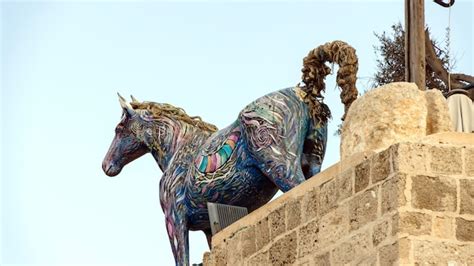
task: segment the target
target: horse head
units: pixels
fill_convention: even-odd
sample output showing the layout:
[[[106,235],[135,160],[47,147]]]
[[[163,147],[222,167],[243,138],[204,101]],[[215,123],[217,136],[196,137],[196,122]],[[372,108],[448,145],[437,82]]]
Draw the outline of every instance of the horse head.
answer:
[[[117,176],[125,165],[150,151],[148,146],[139,132],[144,128],[144,122],[140,113],[133,109],[133,108],[122,96],[118,95],[120,104],[123,110],[122,119],[115,129],[115,136],[105,157],[102,164],[102,168],[105,174],[109,176]],[[133,98],[132,96],[132,101],[137,101]]]

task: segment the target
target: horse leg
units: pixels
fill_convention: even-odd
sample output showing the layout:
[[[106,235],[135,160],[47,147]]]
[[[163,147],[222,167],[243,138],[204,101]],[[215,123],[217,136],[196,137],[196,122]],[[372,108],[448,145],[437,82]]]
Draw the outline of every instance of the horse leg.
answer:
[[[304,175],[307,180],[320,172],[325,153],[327,140],[327,124],[321,125],[315,125],[313,121],[309,128],[308,133],[304,142],[302,158],[301,163]]]
[[[175,256],[176,266],[189,266],[189,232],[187,228],[182,228],[178,230],[177,231],[176,237],[177,241],[177,259]]]
[[[176,266],[189,266],[189,232],[186,223],[185,216],[178,213],[175,215],[170,215],[170,217],[166,217],[166,226],[170,243],[173,253],[175,260]]]
[[[212,246],[212,234],[211,229],[207,229],[203,230],[203,231],[206,236],[207,241],[209,249],[211,250]]]
[[[248,146],[250,152],[256,160],[259,168],[279,189],[285,192],[298,185],[306,180],[301,167],[301,156],[308,123],[300,117],[289,112],[279,112],[269,104],[260,104],[256,103],[257,104],[246,107],[241,114],[240,120],[243,128]],[[263,113],[269,115],[270,118],[263,118],[258,115]],[[275,117],[276,121],[272,121],[272,117]]]
[[[271,179],[274,184],[281,190],[285,192],[300,184],[306,180],[301,168],[300,159],[297,157],[293,158],[289,161],[279,158],[267,156],[269,154],[262,154],[265,156],[261,156],[259,165],[261,170],[265,173],[267,177]]]

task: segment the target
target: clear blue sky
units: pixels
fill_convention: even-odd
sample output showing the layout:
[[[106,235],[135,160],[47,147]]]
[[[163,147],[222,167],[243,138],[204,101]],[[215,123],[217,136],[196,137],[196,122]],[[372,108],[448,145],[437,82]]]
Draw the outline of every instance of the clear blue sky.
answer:
[[[377,44],[373,32],[387,31],[392,23],[404,20],[403,1],[388,1],[238,2],[218,3],[214,1],[196,3],[146,2],[45,2],[27,3],[2,1],[1,6],[1,218],[1,244],[0,263],[4,265],[27,264],[36,265],[71,264],[174,265],[158,200],[158,184],[161,173],[150,154],[127,166],[117,178],[106,177],[101,170],[101,162],[114,135],[114,128],[122,113],[115,93],[132,94],[139,99],[172,103],[221,127],[231,123],[246,104],[266,93],[299,83],[302,59],[309,50],[328,41],[339,39],[349,43],[357,49],[360,65],[359,91],[370,88],[370,78],[376,69],[373,45]],[[452,51],[457,60],[457,71],[473,74],[473,2],[458,0],[452,10]],[[325,168],[339,161],[339,138],[332,136],[343,112],[333,76],[328,78],[327,102],[334,113]],[[433,29],[435,36],[442,41],[448,20],[448,11],[426,0],[426,21]],[[194,232],[191,236],[191,262],[200,262],[207,245],[203,234]]]

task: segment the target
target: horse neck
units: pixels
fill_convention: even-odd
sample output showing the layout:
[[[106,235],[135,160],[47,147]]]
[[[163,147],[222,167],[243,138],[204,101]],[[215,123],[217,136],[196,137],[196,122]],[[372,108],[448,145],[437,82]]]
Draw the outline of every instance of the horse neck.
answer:
[[[151,152],[163,173],[169,166],[171,161],[180,148],[187,145],[193,141],[193,136],[202,134],[206,134],[205,132],[195,126],[189,124],[182,121],[179,121],[165,118],[156,123],[155,131],[157,132],[156,139],[152,142],[156,144],[151,148]]]

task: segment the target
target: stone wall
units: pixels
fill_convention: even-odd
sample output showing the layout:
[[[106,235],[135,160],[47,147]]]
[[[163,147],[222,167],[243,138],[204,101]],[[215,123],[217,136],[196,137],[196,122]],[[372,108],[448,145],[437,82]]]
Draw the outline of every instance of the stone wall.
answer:
[[[212,242],[212,251],[204,255],[204,265],[339,265],[346,264],[375,265],[437,263],[447,265],[474,265],[474,134],[444,133],[429,136],[420,141],[399,143],[377,153],[358,154],[331,167],[233,224],[214,236]]]

